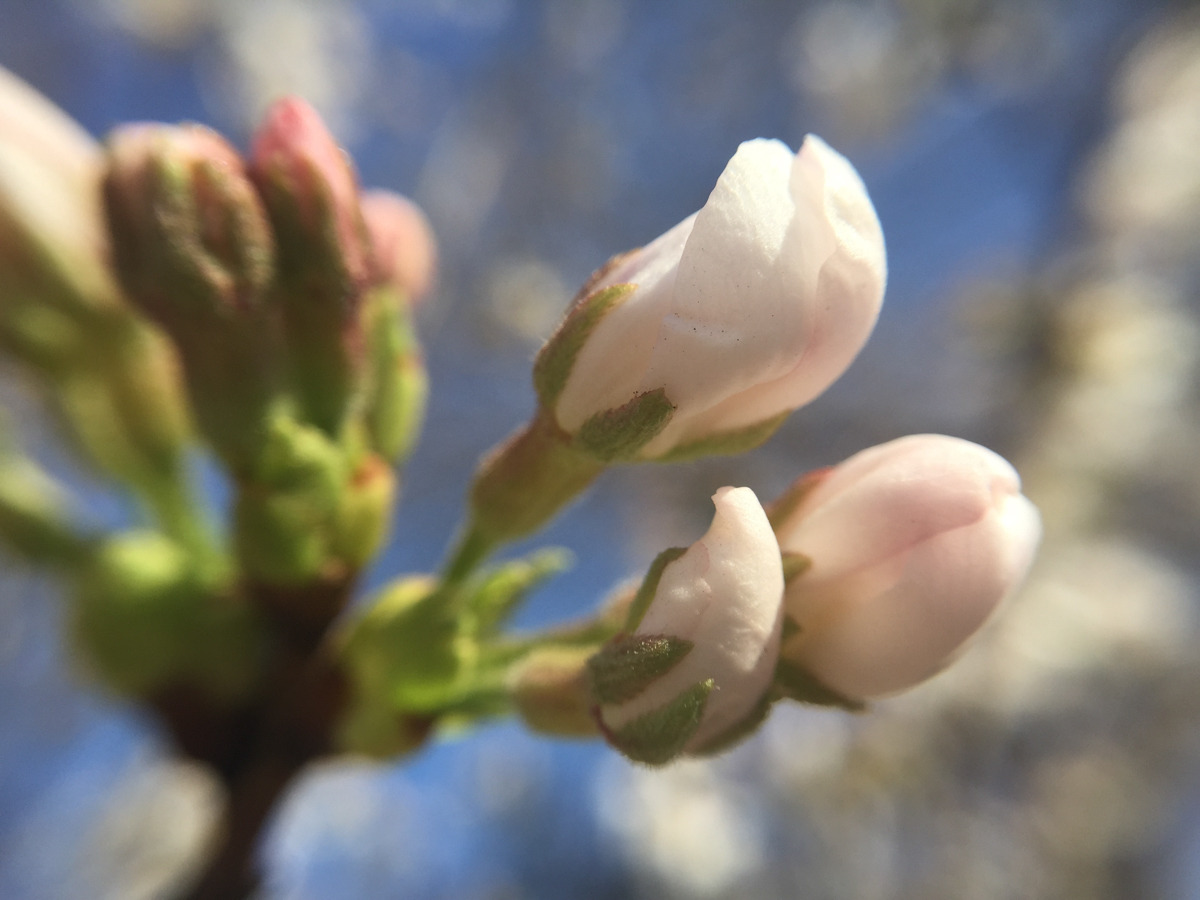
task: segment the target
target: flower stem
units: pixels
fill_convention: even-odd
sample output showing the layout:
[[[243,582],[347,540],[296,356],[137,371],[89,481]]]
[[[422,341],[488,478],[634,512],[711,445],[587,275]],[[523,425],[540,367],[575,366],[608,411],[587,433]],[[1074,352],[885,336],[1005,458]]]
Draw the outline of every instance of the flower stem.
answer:
[[[477,567],[493,552],[497,544],[478,528],[477,523],[471,522],[461,533],[442,570],[442,584],[446,587],[453,587],[463,583]]]

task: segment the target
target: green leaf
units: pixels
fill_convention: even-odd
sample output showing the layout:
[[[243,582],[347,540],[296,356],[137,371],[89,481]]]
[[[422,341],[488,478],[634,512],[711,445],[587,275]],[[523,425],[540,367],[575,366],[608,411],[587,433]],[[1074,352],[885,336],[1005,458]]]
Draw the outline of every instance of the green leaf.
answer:
[[[848,698],[829,688],[801,667],[786,660],[780,660],[775,671],[774,689],[777,695],[809,704],[837,707],[851,711],[863,711],[866,707],[862,701]]]
[[[693,643],[685,639],[662,635],[634,635],[616,638],[588,660],[588,670],[592,694],[599,704],[621,704],[636,697],[680,662],[692,649]]]
[[[607,462],[631,458],[667,425],[674,413],[675,407],[667,397],[663,387],[637,395],[621,407],[595,414],[583,423],[577,437],[577,444],[592,457]]]
[[[788,410],[772,418],[743,428],[718,433],[676,446],[662,455],[654,458],[660,462],[681,462],[714,455],[737,455],[760,446],[774,434],[792,412]]]
[[[89,556],[94,539],[78,531],[71,519],[65,491],[43,470],[30,460],[14,456],[0,460],[0,542],[29,562],[54,568],[75,569],[84,564]]]
[[[651,765],[663,765],[679,755],[700,726],[708,697],[714,686],[714,680],[708,679],[695,685],[664,706],[643,715],[609,733],[608,737],[614,746],[631,759]]]
[[[556,331],[539,353],[533,366],[533,381],[541,404],[548,409],[552,408],[564,388],[579,353],[594,329],[608,312],[620,305],[637,287],[632,284],[618,284],[589,294],[573,306]]]
[[[526,558],[506,562],[489,570],[469,590],[468,606],[475,615],[474,632],[482,637],[494,633],[512,614],[530,593],[550,577],[568,568],[573,560],[570,552],[559,548],[545,548]]]

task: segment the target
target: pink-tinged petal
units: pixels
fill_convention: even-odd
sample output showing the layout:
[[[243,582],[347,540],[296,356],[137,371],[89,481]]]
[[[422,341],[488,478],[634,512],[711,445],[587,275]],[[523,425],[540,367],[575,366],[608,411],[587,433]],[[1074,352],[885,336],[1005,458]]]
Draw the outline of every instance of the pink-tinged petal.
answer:
[[[406,197],[389,191],[375,190],[364,193],[362,200],[362,210],[371,244],[373,263],[373,277],[377,282],[395,284],[405,291],[412,302],[422,299],[433,285],[437,261],[437,244],[429,221],[419,206]]]
[[[966,441],[933,434],[907,437],[860,453],[841,465],[813,489],[776,529],[783,551],[807,555],[812,566],[788,585],[785,606],[800,630],[785,646],[784,656],[845,697],[863,699],[909,688],[944,668],[1023,579],[1040,539],[1040,521],[1035,507],[1021,494],[1019,480],[1009,464],[992,452]]]

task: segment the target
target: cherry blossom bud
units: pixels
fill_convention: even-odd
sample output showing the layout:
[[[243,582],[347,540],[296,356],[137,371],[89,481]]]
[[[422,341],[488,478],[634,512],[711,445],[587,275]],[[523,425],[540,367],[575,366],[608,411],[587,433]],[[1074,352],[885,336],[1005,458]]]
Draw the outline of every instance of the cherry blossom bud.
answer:
[[[62,415],[73,443],[88,461],[130,485],[175,477],[188,419],[173,356],[161,338],[149,330],[125,307],[109,264],[110,250],[101,200],[102,155],[96,143],[60,109],[8,71],[0,67],[0,347],[53,387],[49,397]]]
[[[783,582],[778,546],[766,516],[751,489],[726,487],[714,494],[716,513],[708,533],[689,548],[665,551],[655,562],[630,610],[629,632],[613,640],[589,662],[592,695],[598,704],[597,719],[610,743],[634,760],[662,765],[679,754],[710,751],[741,737],[764,716],[779,649]]]
[[[415,204],[400,195],[385,191],[370,191],[363,196],[362,208],[371,242],[373,266],[373,289],[367,293],[362,310],[362,320],[368,348],[369,376],[362,403],[373,446],[387,459],[401,464],[414,448],[422,428],[428,391],[428,378],[422,351],[413,322],[413,304],[423,296],[432,283],[436,259],[436,243],[426,217]]]
[[[795,155],[782,142],[759,139],[742,144],[725,169],[704,208],[645,247],[617,259],[597,273],[539,357],[534,378],[541,400],[560,428],[603,457],[655,459],[744,450],[764,441],[790,411],[813,400],[842,374],[867,340],[880,309],[887,274],[882,231],[862,182],[849,162],[811,134]],[[647,406],[658,415],[653,428],[647,428]],[[637,427],[636,441],[618,433]]]
[[[281,100],[269,110],[254,139],[250,155],[250,173],[264,201],[277,240],[279,291],[294,384],[306,419],[332,435],[338,435],[367,366],[360,310],[371,275],[371,250],[353,166],[314,110],[298,97]]]
[[[941,671],[1024,578],[1041,536],[1040,518],[1034,505],[1021,494],[1019,476],[1010,464],[992,451],[962,439],[938,435],[913,435],[862,451],[823,475],[807,479],[773,511],[772,518],[785,560],[805,562],[787,582],[785,639],[780,664],[781,681],[786,681],[790,669],[850,703],[907,689]]]
[[[374,190],[363,193],[362,210],[371,244],[374,269],[373,280],[394,285],[403,291],[411,302],[421,300],[432,285],[436,269],[437,255],[436,241],[430,224],[421,208],[404,196],[386,190]]]
[[[129,298],[171,336],[182,360],[193,408],[201,431],[228,464],[240,473],[251,466],[265,439],[266,421],[279,392],[280,362],[277,316],[267,300],[274,275],[274,246],[265,211],[236,151],[218,134],[200,125],[139,124],[120,127],[109,136],[104,193],[116,268]]]
[[[368,278],[369,244],[359,198],[357,180],[350,160],[312,107],[297,97],[280,100],[269,109],[254,138],[250,154],[251,169],[277,230],[282,253],[291,264],[307,269],[322,269],[325,278],[337,278],[356,286]]]

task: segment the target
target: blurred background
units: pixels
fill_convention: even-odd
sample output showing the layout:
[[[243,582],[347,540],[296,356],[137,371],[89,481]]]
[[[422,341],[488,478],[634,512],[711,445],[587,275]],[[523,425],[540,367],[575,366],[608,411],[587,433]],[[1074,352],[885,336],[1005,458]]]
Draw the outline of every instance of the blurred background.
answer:
[[[282,807],[264,846],[265,898],[979,898],[1187,898],[1200,896],[1200,654],[1196,649],[1200,562],[1197,362],[1200,342],[1200,6],[1163,0],[693,0],[687,3],[573,0],[0,0],[0,59],[99,136],[126,120],[205,121],[242,143],[270,99],[297,92],[316,105],[357,160],[364,184],[410,193],[426,209],[441,242],[440,283],[419,318],[434,382],[425,440],[408,471],[393,537],[370,582],[435,566],[454,529],[473,462],[533,409],[528,363],[578,285],[611,254],[646,242],[699,207],[740,140],[819,133],[856,163],[874,198],[888,239],[891,283],[878,331],[849,374],[752,456],[679,466],[612,471],[541,540],[571,548],[577,564],[533,598],[519,624],[542,625],[582,613],[667,546],[690,543],[706,528],[715,487],[745,483],[768,499],[800,472],[908,432],[941,431],[983,442],[1014,460],[1046,521],[1044,550],[1027,587],[953,670],[865,715],[781,706],[757,738],[718,760],[638,770],[597,743],[551,742],[504,723],[437,743],[403,765],[330,764],[310,774]],[[61,636],[62,613],[53,586],[5,561],[0,570],[0,898],[168,898],[175,878],[203,848],[218,802],[206,773],[174,761],[155,721],[92,686]],[[121,523],[132,513],[59,450],[29,387],[0,368],[0,398],[41,462],[86,495],[97,522]]]

